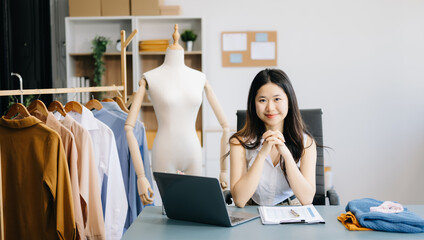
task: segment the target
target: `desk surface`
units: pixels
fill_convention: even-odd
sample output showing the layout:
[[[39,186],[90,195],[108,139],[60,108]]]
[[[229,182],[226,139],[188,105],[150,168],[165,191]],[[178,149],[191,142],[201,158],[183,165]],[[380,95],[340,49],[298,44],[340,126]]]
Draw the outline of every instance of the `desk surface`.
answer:
[[[124,235],[122,239],[130,240],[135,239],[146,239],[150,240],[157,239],[240,239],[244,240],[251,239],[259,240],[264,239],[327,239],[412,239],[424,239],[424,233],[416,234],[395,233],[372,231],[349,231],[336,219],[340,214],[345,212],[343,206],[316,206],[317,210],[326,221],[326,224],[316,224],[310,225],[296,224],[274,225],[262,225],[259,218],[243,224],[233,227],[222,227],[169,219],[162,214],[162,207],[146,207],[130,227]],[[424,205],[410,205],[406,208],[424,218]],[[257,207],[246,207],[242,209],[233,207],[238,211],[257,212]]]

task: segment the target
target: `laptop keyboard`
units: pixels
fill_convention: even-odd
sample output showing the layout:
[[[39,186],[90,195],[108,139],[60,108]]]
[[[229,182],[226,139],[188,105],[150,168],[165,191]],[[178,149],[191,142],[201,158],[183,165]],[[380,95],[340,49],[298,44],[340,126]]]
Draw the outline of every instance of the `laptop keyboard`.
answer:
[[[245,218],[236,217],[232,216],[230,216],[230,219],[232,223],[235,223],[245,220]]]

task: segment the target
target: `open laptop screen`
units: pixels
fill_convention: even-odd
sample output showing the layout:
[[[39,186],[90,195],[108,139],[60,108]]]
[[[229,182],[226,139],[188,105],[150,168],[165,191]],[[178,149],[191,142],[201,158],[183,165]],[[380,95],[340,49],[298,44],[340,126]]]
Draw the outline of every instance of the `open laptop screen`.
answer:
[[[158,186],[166,213],[169,218],[173,219],[197,222],[225,226],[232,226],[229,218],[227,209],[219,182],[216,178],[203,177],[197,176],[173,174],[154,172],[154,176]]]

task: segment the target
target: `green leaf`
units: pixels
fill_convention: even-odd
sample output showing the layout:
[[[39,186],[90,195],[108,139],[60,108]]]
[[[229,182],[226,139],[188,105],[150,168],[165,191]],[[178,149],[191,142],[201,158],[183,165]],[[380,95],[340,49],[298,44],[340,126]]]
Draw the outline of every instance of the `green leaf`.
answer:
[[[105,64],[102,59],[103,56],[106,51],[107,47],[107,45],[111,43],[110,39],[102,36],[96,36],[92,41],[92,46],[95,70],[94,68],[94,76],[93,80],[97,86],[101,86],[101,80],[102,76],[106,69]]]
[[[183,41],[185,42],[190,41],[195,41],[197,38],[197,34],[196,34],[191,30],[185,30],[181,35],[182,42]]]

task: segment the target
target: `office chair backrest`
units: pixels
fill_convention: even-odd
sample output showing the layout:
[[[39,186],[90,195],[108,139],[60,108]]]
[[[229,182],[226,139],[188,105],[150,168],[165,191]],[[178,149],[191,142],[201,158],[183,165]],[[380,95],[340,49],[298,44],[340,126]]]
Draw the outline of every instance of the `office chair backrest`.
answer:
[[[322,118],[322,109],[301,109],[300,111],[304,122],[308,130],[314,138],[318,146],[323,146],[323,141]],[[314,197],[313,204],[316,205],[325,205],[325,196],[324,173],[324,164],[323,147],[317,147],[317,152],[316,175],[316,193]],[[237,131],[241,129],[244,126],[246,117],[246,110],[237,110]]]

